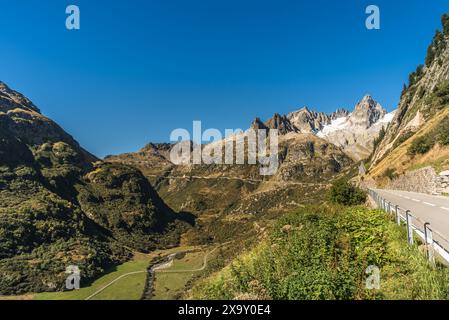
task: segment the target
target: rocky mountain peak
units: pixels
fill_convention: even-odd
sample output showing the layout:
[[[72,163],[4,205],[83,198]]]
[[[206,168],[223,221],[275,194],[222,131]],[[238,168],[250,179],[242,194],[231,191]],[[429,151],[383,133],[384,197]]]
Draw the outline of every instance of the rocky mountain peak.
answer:
[[[301,108],[296,112],[305,113],[312,114],[312,111],[308,108],[310,107],[305,106]]]
[[[40,111],[29,99],[25,97],[21,94],[9,88],[5,83],[0,81],[0,112],[7,112],[11,110],[17,109],[17,108],[35,112],[40,113]]]
[[[289,113],[286,117],[293,126],[298,129],[296,130],[303,133],[308,133],[315,132],[320,130],[323,122],[328,122],[329,120],[328,116],[323,113],[319,113],[312,111],[307,107],[303,107],[297,111]]]
[[[250,128],[253,129],[257,130],[260,129],[267,129],[267,127],[259,117],[255,118],[252,123]]]
[[[380,104],[373,99],[371,95],[365,95],[361,101],[357,104],[354,110],[351,114],[349,119],[352,125],[368,128],[375,124],[379,120],[384,117],[387,112]]]
[[[278,113],[275,113],[274,116],[265,123],[266,127],[270,129],[276,129],[278,130],[280,134],[286,134],[290,132],[296,132],[299,130],[294,126],[292,124],[286,116],[282,116]]]
[[[343,108],[338,108],[335,112],[331,113],[330,116],[331,120],[336,120],[336,119],[349,116],[350,112],[347,110]]]

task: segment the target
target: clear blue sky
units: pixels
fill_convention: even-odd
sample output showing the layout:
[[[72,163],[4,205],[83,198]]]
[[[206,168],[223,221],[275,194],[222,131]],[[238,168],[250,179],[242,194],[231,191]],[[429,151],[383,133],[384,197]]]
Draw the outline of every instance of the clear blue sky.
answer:
[[[436,29],[440,27],[440,14],[449,11],[449,3],[445,0],[359,0],[290,0],[136,0],[124,1],[102,0],[52,0],[12,1],[0,0],[1,62],[0,79],[32,99],[41,109],[43,113],[56,121],[77,139],[88,150],[99,156],[137,150],[148,142],[168,141],[170,132],[179,127],[191,130],[192,120],[201,120],[206,128],[247,128],[255,116],[266,119],[275,112],[286,113],[305,105],[320,111],[332,111],[338,107],[351,108],[366,93],[370,93],[390,111],[396,107],[403,83],[419,63],[423,63],[427,47]],[[78,4],[81,10],[81,31],[65,30],[65,7],[70,4]],[[368,31],[365,27],[365,8],[371,3],[381,8],[381,31]]]

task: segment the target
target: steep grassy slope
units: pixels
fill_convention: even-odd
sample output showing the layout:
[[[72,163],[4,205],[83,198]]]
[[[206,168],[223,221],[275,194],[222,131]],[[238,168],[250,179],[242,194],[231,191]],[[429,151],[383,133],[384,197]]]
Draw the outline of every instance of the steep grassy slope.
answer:
[[[434,269],[429,266],[424,255],[415,247],[411,248],[407,246],[405,232],[386,216],[383,212],[370,210],[360,207],[343,207],[324,205],[318,207],[308,207],[288,214],[281,219],[266,233],[265,238],[258,246],[241,255],[225,268],[199,283],[185,297],[198,299],[393,299],[447,299],[449,295],[449,274],[447,269]],[[369,265],[377,266],[380,270],[380,290],[366,290],[366,280],[368,276],[365,272]]]
[[[449,15],[445,14],[442,18],[443,31],[437,31],[429,47],[425,65],[418,66],[417,70],[410,75],[408,85],[404,87],[398,109],[394,118],[386,131],[385,135],[379,143],[373,154],[370,175],[375,179],[381,179],[386,169],[396,170],[399,175],[418,166],[432,165],[438,170],[449,169],[449,164],[441,157],[447,157],[448,153],[446,147],[449,143],[448,134],[449,117],[447,112],[449,105]]]
[[[149,251],[158,246],[177,243],[179,236],[178,231],[174,229],[174,214],[162,201],[142,174],[134,168],[97,162],[96,158],[81,148],[77,142],[52,121],[44,116],[28,99],[0,82],[0,293],[5,294],[60,290],[65,287],[65,268],[70,265],[80,266],[83,283],[91,280],[112,265],[125,261],[131,256],[131,250]]]
[[[442,130],[449,132],[449,105],[439,112],[422,125],[411,137],[399,144],[387,154],[374,166],[370,169],[369,174],[371,177],[375,178],[379,185],[387,183],[389,178],[388,173],[395,175],[401,175],[408,171],[418,169],[427,166],[432,166],[438,172],[449,169],[449,146],[438,141],[438,132]],[[422,144],[425,152],[421,153],[412,151],[417,144]]]

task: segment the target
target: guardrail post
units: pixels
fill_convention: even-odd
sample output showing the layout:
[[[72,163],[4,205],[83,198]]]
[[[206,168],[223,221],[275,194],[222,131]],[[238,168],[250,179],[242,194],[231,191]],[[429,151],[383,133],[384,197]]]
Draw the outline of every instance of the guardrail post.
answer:
[[[430,228],[430,223],[425,223],[424,227],[425,239],[425,240],[427,255],[429,262],[433,265],[435,265],[435,258],[433,244],[433,234],[431,229]]]
[[[408,210],[407,209],[406,214],[407,231],[408,243],[411,245],[413,245],[414,241],[413,237],[412,220],[412,215],[410,214],[410,210]]]
[[[388,202],[388,214],[391,214],[391,202]]]
[[[399,226],[401,224],[400,213],[399,205],[396,205],[395,207],[395,211],[396,221]]]

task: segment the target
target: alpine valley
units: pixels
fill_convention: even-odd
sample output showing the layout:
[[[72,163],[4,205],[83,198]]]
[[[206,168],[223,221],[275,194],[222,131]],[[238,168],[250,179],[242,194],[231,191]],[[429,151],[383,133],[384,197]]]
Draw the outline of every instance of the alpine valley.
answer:
[[[411,175],[416,169],[429,168],[437,175],[449,169],[449,15],[442,15],[442,31],[437,31],[429,47],[425,64],[418,67],[403,90],[398,108],[389,113],[370,95],[365,96],[350,110],[339,108],[333,113],[322,113],[306,106],[284,115],[276,113],[268,120],[255,119],[247,128],[279,131],[279,168],[273,176],[260,176],[259,165],[173,164],[170,160],[170,152],[174,146],[168,143],[149,143],[137,152],[108,156],[101,160],[90,153],[27,98],[0,81],[0,294],[4,297],[20,297],[66,299],[66,267],[76,265],[81,271],[81,289],[73,299],[110,298],[105,290],[112,285],[117,285],[114,294],[137,290],[137,299],[395,299],[448,298],[448,268],[430,267],[418,247],[407,250],[403,231],[380,210],[373,210],[365,191],[367,187],[389,187]],[[374,294],[364,288],[365,269],[372,264],[382,267],[384,286]],[[131,277],[124,283],[115,282],[124,277]],[[224,146],[225,140],[212,142]],[[417,186],[410,182],[409,191]],[[191,149],[193,142],[184,141]],[[442,197],[447,193],[439,189]]]

